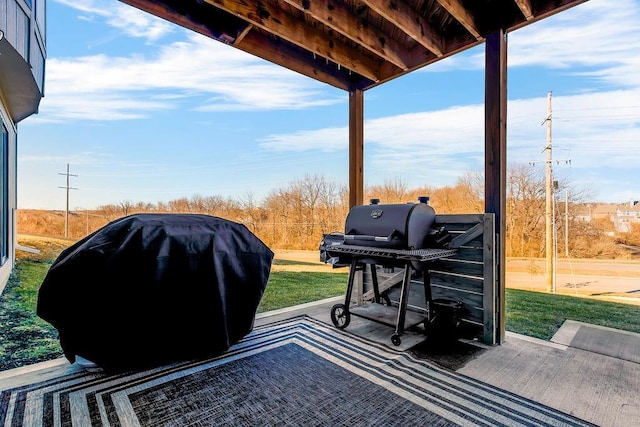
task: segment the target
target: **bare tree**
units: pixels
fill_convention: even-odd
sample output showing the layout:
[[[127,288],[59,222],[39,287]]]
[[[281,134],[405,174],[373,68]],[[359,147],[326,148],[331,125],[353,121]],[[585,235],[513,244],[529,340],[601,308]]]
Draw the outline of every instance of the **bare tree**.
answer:
[[[372,186],[366,189],[367,198],[379,198],[381,203],[403,203],[408,202],[411,192],[406,182],[398,177],[385,180],[382,185]]]
[[[124,201],[124,202],[119,203],[118,207],[119,206],[121,213],[122,216],[126,216],[131,214],[133,213],[133,209],[135,206],[132,202],[128,201]]]
[[[225,201],[222,197],[218,196],[209,196],[203,199],[202,213],[213,215],[218,215],[223,209],[225,205]]]
[[[340,214],[339,223],[344,221],[344,210],[342,202],[342,188],[318,175],[307,175],[302,178],[290,182],[285,189],[271,192],[265,199],[264,206],[268,214],[272,226],[271,233],[266,233],[276,245],[286,245],[293,248],[305,248],[316,247],[325,232],[335,231],[336,223],[336,216]]]
[[[243,223],[271,247],[315,250],[324,233],[343,230],[349,206],[349,188],[345,185],[339,185],[319,175],[306,175],[288,183],[285,188],[274,189],[260,202],[251,191],[239,199],[197,195],[189,199],[185,197],[155,204],[129,201],[101,206],[93,211],[70,216],[70,233],[76,238],[117,218],[139,212],[191,212],[204,213]],[[545,191],[543,171],[527,165],[518,164],[508,167],[507,186],[507,223],[506,250],[508,256],[540,257],[544,255]],[[566,249],[565,238],[569,243],[570,255],[577,257],[606,257],[623,256],[624,251],[616,247],[614,238],[608,236],[613,226],[609,219],[588,222],[577,219],[576,212],[584,206],[581,202],[590,198],[590,191],[576,188],[566,181],[559,180],[556,193],[556,229],[560,254]],[[484,211],[484,180],[481,172],[468,172],[457,179],[455,185],[436,188],[429,186],[411,188],[400,178],[388,179],[383,185],[366,188],[367,196],[381,199],[381,203],[397,203],[416,202],[419,196],[429,196],[431,204],[438,214],[480,213]],[[35,233],[45,234],[61,221],[60,214],[38,219],[31,211],[21,219],[21,227],[27,227]],[[625,236],[617,236],[618,240],[638,245],[640,231],[636,228]]]
[[[244,197],[240,199],[238,203],[241,210],[243,214],[243,218],[242,222],[255,234],[257,232],[258,228],[261,218],[261,211],[256,201],[253,193],[249,191],[245,195]]]
[[[544,255],[545,195],[545,182],[543,174],[530,165],[518,164],[509,168],[507,174],[507,211],[506,220],[507,224],[506,251],[508,256],[531,256],[538,257]]]

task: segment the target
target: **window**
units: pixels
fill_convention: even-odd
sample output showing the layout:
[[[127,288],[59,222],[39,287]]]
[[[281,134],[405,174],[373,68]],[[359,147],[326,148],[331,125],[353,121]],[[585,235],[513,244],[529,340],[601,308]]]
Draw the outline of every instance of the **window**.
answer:
[[[27,62],[29,62],[30,54],[29,47],[30,49],[30,19],[28,15],[22,11],[22,9],[18,8],[17,25],[19,34],[22,33],[22,37],[19,37],[19,42],[22,41],[22,51],[20,52]]]
[[[9,240],[9,190],[9,178],[8,133],[6,128],[0,118],[0,265],[2,265],[8,260]]]
[[[45,34],[46,14],[46,0],[35,0],[35,13],[37,26],[40,32],[44,39]]]

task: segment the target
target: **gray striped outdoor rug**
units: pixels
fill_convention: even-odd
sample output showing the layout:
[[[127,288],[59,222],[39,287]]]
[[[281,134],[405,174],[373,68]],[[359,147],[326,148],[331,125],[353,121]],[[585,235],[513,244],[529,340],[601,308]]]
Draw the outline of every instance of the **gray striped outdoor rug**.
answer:
[[[592,425],[559,411],[417,359],[382,345],[376,344],[307,317],[303,316],[258,328],[220,357],[203,361],[176,364],[148,371],[110,376],[97,373],[81,373],[3,391],[0,397],[0,426],[186,426],[240,425],[259,426],[269,425],[312,426],[388,426],[509,425],[536,426],[540,425],[579,426]]]

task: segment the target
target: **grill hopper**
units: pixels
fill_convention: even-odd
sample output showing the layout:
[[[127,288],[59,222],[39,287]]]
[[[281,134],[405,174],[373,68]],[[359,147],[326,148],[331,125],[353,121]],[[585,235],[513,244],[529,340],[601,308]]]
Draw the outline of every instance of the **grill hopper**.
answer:
[[[77,354],[107,369],[119,370],[152,367],[174,361],[208,357],[219,354],[251,331],[257,308],[266,286],[274,253],[243,225],[207,215],[167,214],[138,214],[116,220],[62,252],[45,277],[38,295],[37,314],[58,329],[61,343],[67,357],[72,363]]]

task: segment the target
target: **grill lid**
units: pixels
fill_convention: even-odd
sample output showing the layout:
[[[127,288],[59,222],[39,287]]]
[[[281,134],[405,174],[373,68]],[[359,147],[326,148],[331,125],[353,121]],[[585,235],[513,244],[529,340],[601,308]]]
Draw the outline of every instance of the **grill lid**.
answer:
[[[362,205],[353,207],[347,216],[345,223],[344,244],[352,245],[398,249],[419,249],[425,246],[428,235],[435,220],[435,211],[428,203],[428,197],[420,197],[418,203],[396,204],[380,204],[378,199],[372,199],[370,205]]]

